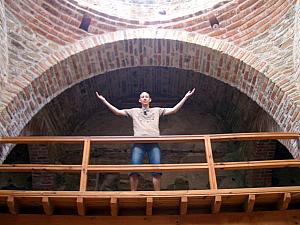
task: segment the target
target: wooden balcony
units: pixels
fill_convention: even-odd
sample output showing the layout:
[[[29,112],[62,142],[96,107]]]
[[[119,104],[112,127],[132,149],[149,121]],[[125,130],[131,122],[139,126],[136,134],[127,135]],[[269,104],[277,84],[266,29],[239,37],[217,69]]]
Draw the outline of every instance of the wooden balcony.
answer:
[[[188,135],[177,135],[154,137],[123,137],[71,136],[60,136],[0,137],[0,144],[12,143],[17,144],[55,144],[59,143],[68,144],[83,143],[83,156],[81,165],[19,164],[0,165],[0,172],[57,172],[80,173],[80,187],[78,191],[42,191],[0,190],[0,225],[2,217],[6,224],[12,224],[11,218],[21,218],[22,224],[27,224],[28,214],[37,222],[48,224],[58,218],[69,218],[70,220],[62,219],[56,224],[63,224],[74,220],[74,216],[78,215],[90,218],[94,217],[103,218],[97,224],[111,223],[109,217],[118,218],[127,217],[120,220],[135,223],[134,218],[149,218],[146,220],[141,220],[141,224],[153,223],[158,218],[169,218],[170,221],[163,224],[173,224],[173,219],[175,215],[178,224],[178,216],[195,220],[193,224],[206,224],[196,220],[196,215],[203,215],[204,221],[214,220],[225,214],[222,218],[228,218],[233,213],[239,213],[234,217],[239,222],[242,214],[256,215],[265,212],[260,218],[270,219],[274,215],[282,215],[279,219],[293,218],[298,222],[300,218],[294,215],[300,215],[300,186],[251,188],[219,189],[217,183],[216,174],[220,170],[243,170],[273,168],[300,167],[300,160],[295,159],[287,160],[275,160],[236,162],[214,162],[212,142],[256,140],[266,140],[293,139],[298,141],[299,135],[295,133],[242,133],[238,134]],[[204,142],[206,158],[206,163],[143,165],[90,165],[89,162],[91,145],[98,144],[145,143],[158,143]],[[87,185],[88,173],[127,172],[131,171],[143,172],[190,171],[208,171],[210,188],[206,190],[148,191],[115,191],[111,192],[103,191],[87,191]],[[71,222],[77,224],[93,223],[87,218],[80,217],[82,222]],[[250,224],[250,223],[236,223],[235,224]]]

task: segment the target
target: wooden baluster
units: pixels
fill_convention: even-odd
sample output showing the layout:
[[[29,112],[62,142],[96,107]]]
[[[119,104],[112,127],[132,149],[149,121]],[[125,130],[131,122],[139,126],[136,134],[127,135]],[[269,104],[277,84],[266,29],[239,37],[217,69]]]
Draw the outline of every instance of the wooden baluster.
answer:
[[[151,216],[153,212],[153,198],[151,197],[147,197],[146,202],[146,214],[147,216]]]
[[[90,151],[90,139],[86,139],[84,142],[83,156],[82,159],[81,177],[80,182],[80,191],[86,191],[87,185],[87,177],[88,173],[87,168],[89,163]]]
[[[44,211],[46,215],[52,215],[54,211],[54,207],[52,203],[51,202],[49,197],[43,197],[42,200],[42,204]]]
[[[118,216],[119,207],[118,202],[118,198],[114,197],[112,197],[110,202],[111,208],[111,216]]]
[[[12,214],[18,214],[20,209],[20,206],[16,200],[17,199],[13,196],[8,196],[7,201],[7,205],[9,209],[9,212]]]
[[[213,214],[218,213],[220,212],[222,201],[222,197],[220,195],[216,195],[214,199],[211,207],[211,211]]]
[[[217,183],[215,170],[214,163],[210,138],[209,136],[205,136],[205,147],[206,159],[208,164],[209,176],[210,189],[215,190],[217,189]]]
[[[246,213],[248,213],[252,212],[254,207],[255,201],[255,196],[254,194],[250,194],[244,204],[244,209]]]
[[[291,194],[289,193],[284,193],[279,201],[277,206],[278,210],[286,210],[288,207],[291,200]]]
[[[180,206],[180,215],[186,215],[187,213],[188,198],[186,196],[182,196],[184,197],[181,197]]]
[[[86,208],[85,204],[84,199],[83,197],[77,197],[76,201],[77,205],[78,216],[79,215],[84,216],[86,213]]]

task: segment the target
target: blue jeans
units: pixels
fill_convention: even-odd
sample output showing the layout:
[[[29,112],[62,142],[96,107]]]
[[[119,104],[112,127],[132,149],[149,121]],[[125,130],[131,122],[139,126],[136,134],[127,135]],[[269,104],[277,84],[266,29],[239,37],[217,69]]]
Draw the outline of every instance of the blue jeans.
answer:
[[[149,143],[145,143],[147,144],[135,144],[132,146],[131,159],[131,163],[134,164],[142,164],[144,159],[145,152],[147,153],[150,164],[160,164],[161,160],[161,152],[160,147],[158,144],[154,143],[155,144]],[[156,172],[152,172],[152,176],[160,175],[163,173]],[[140,174],[136,172],[132,172],[131,174],[130,172],[130,176],[135,174],[138,175]]]

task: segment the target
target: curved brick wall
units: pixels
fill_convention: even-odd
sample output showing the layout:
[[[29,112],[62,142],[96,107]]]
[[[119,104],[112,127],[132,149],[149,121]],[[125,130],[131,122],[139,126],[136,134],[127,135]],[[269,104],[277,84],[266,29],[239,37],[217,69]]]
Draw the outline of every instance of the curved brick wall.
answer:
[[[298,82],[298,86],[300,82],[300,47],[299,49],[300,43],[300,0],[298,0],[295,9],[295,21],[294,23],[295,29],[294,44],[293,48],[294,54],[294,61],[295,77]]]
[[[93,76],[121,68],[140,66],[158,66],[173,67],[196,71],[211,76],[236,88],[247,95],[273,117],[283,131],[299,131],[297,125],[299,109],[295,102],[298,95],[294,96],[295,92],[289,94],[286,90],[292,90],[292,86],[273,80],[272,77],[277,77],[281,75],[269,65],[248,52],[226,42],[200,35],[183,32],[167,30],[141,29],[139,30],[129,30],[125,32],[117,32],[86,39],[59,52],[40,65],[41,76],[27,84],[17,95],[11,95],[6,107],[1,113],[1,123],[10,135],[18,135],[27,122],[48,102],[62,92],[75,84]],[[298,154],[296,146],[289,146],[294,156],[298,158]],[[84,58],[86,63],[81,63]]]
[[[0,118],[1,135],[18,135],[22,129],[45,104],[71,86],[93,76],[121,68],[140,66],[160,66],[173,67],[200,72],[229,84],[247,95],[272,116],[282,131],[300,131],[299,95],[299,90],[294,83],[294,74],[297,55],[297,31],[295,20],[299,14],[299,1],[276,0],[272,1],[255,0],[232,1],[207,11],[201,11],[183,16],[176,15],[171,19],[156,21],[141,21],[121,18],[78,5],[75,1],[49,0],[34,1],[28,0],[20,1],[4,0],[6,11],[6,19],[9,32],[7,37],[9,49],[8,82],[1,90],[0,101],[1,105]],[[84,15],[92,20],[87,32],[79,28]],[[220,25],[213,29],[209,21],[210,16],[215,16]],[[300,157],[295,144],[288,146],[294,157]],[[298,66],[295,74],[299,74]]]
[[[10,61],[9,73],[11,77],[18,76],[22,76],[21,71],[27,70],[25,74],[30,74],[35,78],[35,70],[39,67],[37,64],[42,61],[45,55],[50,55],[59,50],[64,46],[68,45],[91,35],[95,35],[120,30],[145,27],[155,27],[184,30],[190,32],[199,33],[234,43],[234,44],[246,49],[264,61],[267,61],[285,74],[291,75],[292,71],[293,57],[291,53],[293,44],[292,38],[294,29],[295,0],[293,1],[278,0],[274,1],[255,0],[247,1],[232,1],[224,4],[220,4],[211,10],[203,11],[175,18],[171,20],[157,21],[142,21],[124,19],[93,10],[87,7],[77,5],[75,1],[68,1],[48,0],[36,1],[26,0],[17,2],[10,0],[5,0],[6,6],[11,14],[9,17],[10,20],[9,27],[12,31],[8,36],[13,40]],[[81,21],[84,15],[92,20],[87,32],[79,28]],[[219,22],[219,28],[213,29],[209,22],[209,18],[214,14]],[[21,50],[22,54],[17,54]],[[15,65],[19,65],[16,69]]]
[[[114,2],[103,0],[68,0],[71,2],[78,3],[78,5],[85,6],[93,9],[99,12],[126,19],[131,20],[141,20],[145,21],[150,20],[154,21],[157,20],[169,20],[176,17],[183,16],[196,13],[200,11],[207,11],[208,9],[215,8],[229,2],[228,0],[225,1],[221,0],[161,0],[151,0],[147,1],[143,0],[114,0]]]
[[[7,75],[8,56],[7,41],[7,27],[6,22],[5,11],[4,0],[0,0],[0,60],[0,86],[4,85],[3,84],[2,82],[5,82]]]

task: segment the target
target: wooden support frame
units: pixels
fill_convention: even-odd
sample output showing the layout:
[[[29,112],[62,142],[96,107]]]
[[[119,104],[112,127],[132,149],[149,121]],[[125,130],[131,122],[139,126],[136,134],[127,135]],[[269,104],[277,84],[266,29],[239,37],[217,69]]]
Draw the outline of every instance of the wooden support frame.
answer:
[[[211,208],[211,212],[214,214],[219,213],[221,208],[222,201],[222,197],[220,195],[216,195],[212,204]]]
[[[188,200],[187,196],[182,196],[180,202],[180,215],[185,215],[187,214],[188,204]]]
[[[77,197],[76,201],[77,207],[77,209],[78,215],[82,216],[86,215],[86,208],[85,204],[84,199],[83,197]]]
[[[284,193],[278,203],[277,208],[280,210],[286,210],[288,207],[291,200],[291,193]]]
[[[9,211],[11,214],[15,214],[14,215],[19,213],[20,207],[20,206],[17,201],[15,197],[13,196],[8,196],[7,201],[7,205],[9,209]]]
[[[119,207],[118,202],[118,198],[114,197],[112,197],[110,201],[111,211],[111,216],[118,216]]]
[[[209,136],[205,136],[205,148],[206,158],[208,165],[208,171],[209,177],[210,189],[215,190],[217,189],[217,185],[216,174],[214,166],[214,161],[212,151],[211,143],[210,138]]]
[[[89,163],[90,151],[90,139],[86,139],[84,142],[83,156],[82,159],[81,177],[80,180],[80,191],[86,191],[87,183],[88,170],[87,169]]]
[[[81,173],[80,178],[80,190],[67,192],[63,191],[30,191],[0,190],[0,201],[2,205],[7,204],[10,214],[18,214],[20,208],[24,210],[33,204],[38,204],[42,203],[43,208],[46,215],[54,215],[54,209],[60,210],[61,205],[67,204],[75,210],[77,209],[79,215],[86,215],[86,205],[89,205],[93,210],[99,206],[95,203],[100,203],[99,209],[105,205],[107,210],[110,206],[111,215],[118,216],[119,212],[119,208],[118,199],[134,198],[135,201],[128,203],[127,200],[121,201],[122,207],[126,207],[126,204],[136,204],[144,211],[145,204],[137,201],[137,199],[146,200],[146,215],[149,216],[153,215],[153,211],[154,199],[157,208],[160,204],[169,204],[168,207],[179,207],[179,214],[189,216],[187,211],[193,212],[193,207],[197,204],[197,200],[207,197],[210,199],[205,203],[207,208],[211,207],[211,213],[219,213],[221,209],[223,199],[226,205],[228,196],[232,204],[233,200],[237,202],[244,198],[244,209],[246,213],[252,212],[255,204],[261,204],[261,198],[255,198],[260,195],[272,202],[277,201],[277,210],[287,210],[292,198],[297,202],[299,201],[300,186],[282,187],[254,188],[224,189],[218,189],[216,175],[216,170],[241,170],[254,169],[277,168],[300,167],[300,160],[273,160],[238,162],[214,162],[211,142],[224,141],[259,140],[293,139],[298,140],[299,134],[295,133],[271,132],[264,133],[196,135],[175,135],[155,137],[98,137],[90,136],[68,137],[0,137],[0,143],[16,143],[47,144],[60,143],[75,144],[84,143],[82,161],[82,165],[14,164],[9,165],[5,164],[0,165],[0,172],[62,172]],[[91,144],[151,143],[170,143],[199,142],[204,140],[207,163],[168,164],[146,165],[89,165],[90,152]],[[88,173],[126,172],[133,171],[141,172],[164,171],[199,171],[207,169],[209,176],[210,190],[204,190],[160,191],[156,192],[141,191],[133,193],[128,191],[120,192],[105,192],[87,191],[87,187]],[[281,195],[280,200],[277,195]]]
[[[146,216],[152,216],[153,212],[153,197],[147,197],[146,200]]]
[[[63,143],[68,144],[79,144],[83,142],[88,139],[97,144],[106,144],[147,143],[167,143],[190,142],[198,142],[205,139],[205,136],[209,136],[212,141],[230,141],[253,140],[269,140],[286,139],[290,139],[299,140],[299,134],[290,132],[257,132],[255,133],[238,133],[222,134],[200,135],[162,135],[158,137],[145,137],[123,136],[106,136],[104,137],[94,136],[32,136],[6,137],[0,137],[0,143],[27,144]]]
[[[142,172],[163,171],[167,172],[184,171],[203,171],[208,169],[208,163],[185,163],[181,164],[157,164],[153,165],[149,164],[133,165],[88,165],[86,169],[87,169],[89,173],[96,173],[103,172],[101,173],[116,172],[128,172],[133,171]],[[300,160],[294,159],[287,160],[265,160],[257,161],[235,162],[222,162],[214,163],[215,170],[242,170],[255,169],[278,168],[287,168],[300,167]],[[37,164],[0,164],[0,172],[65,172],[74,173],[81,172],[82,168],[82,165],[59,165]]]
[[[52,215],[54,211],[54,206],[51,201],[49,197],[42,197],[42,204],[44,211],[46,215]]]
[[[253,211],[255,202],[255,196],[254,194],[250,194],[244,204],[244,211],[247,213],[249,213]]]

